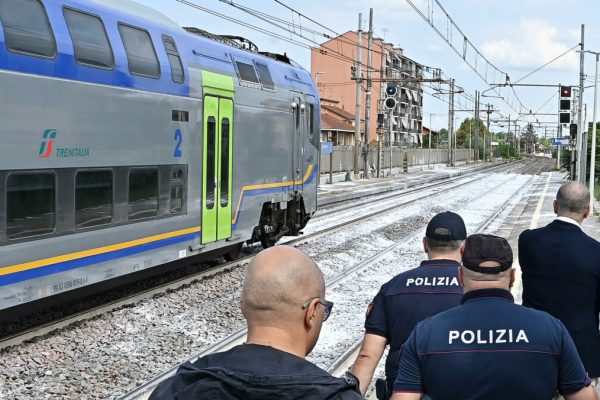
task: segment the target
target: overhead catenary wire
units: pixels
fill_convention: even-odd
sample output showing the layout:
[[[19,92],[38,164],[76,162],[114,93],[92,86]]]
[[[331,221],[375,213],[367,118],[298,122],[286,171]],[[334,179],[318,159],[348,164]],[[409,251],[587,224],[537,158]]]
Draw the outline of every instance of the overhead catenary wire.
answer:
[[[527,74],[521,78],[514,82],[513,81],[514,84],[522,82],[525,79],[538,72],[542,69],[551,64],[562,57],[573,51],[578,47],[581,45],[577,44],[568,50],[539,67],[533,71]]]
[[[186,0],[176,0],[179,2],[188,6],[240,25],[264,34],[277,38],[306,49],[314,49],[314,47],[302,42],[281,35],[266,29],[215,11]],[[223,3],[234,7],[276,27],[292,35],[296,35],[306,41],[320,47],[324,47],[323,45],[309,38],[307,38],[289,27],[294,26],[295,22],[290,22],[250,8],[237,4],[232,0],[219,0]],[[356,62],[355,60],[333,49],[325,47],[325,50],[320,50],[321,54],[343,61],[350,63]],[[300,16],[324,28],[333,33],[337,34],[335,31],[295,10],[279,1],[277,3],[296,13]],[[474,97],[465,92],[460,93],[456,93],[460,106],[460,98],[464,98],[464,102],[474,102]],[[331,36],[303,26],[302,30],[328,38]],[[354,82],[342,82],[332,84],[322,83],[323,86],[333,86],[354,85]],[[357,44],[338,36],[337,40],[341,40],[355,46]],[[372,71],[376,72],[383,73],[383,70],[372,68]],[[446,80],[451,79],[442,73],[440,77]],[[421,66],[433,70],[438,70],[440,69],[425,66]],[[376,54],[385,55],[386,53],[375,51]],[[434,90],[440,90],[442,89],[431,88]]]
[[[278,34],[257,26],[237,19],[201,6],[186,0],[175,0],[181,3],[188,6],[229,21],[267,35],[304,48],[310,50],[312,49],[312,46],[297,41]],[[326,55],[345,61],[348,61],[349,58],[344,56],[342,57],[336,54],[331,54],[327,53]]]
[[[516,99],[519,103],[521,110],[517,110],[515,105],[508,101],[508,99],[501,96],[500,90],[491,84],[494,82],[489,82],[487,78],[488,74],[488,67],[493,69],[495,78],[496,73],[503,75],[508,78],[508,74],[497,67],[486,58],[472,43],[453,20],[438,0],[433,0],[447,18],[446,23],[446,35],[444,35],[429,16],[429,14],[433,15],[433,10],[429,10],[426,16],[412,0],[405,0],[431,27],[434,31],[448,43],[453,51],[462,58],[465,63],[497,94],[498,94],[509,107],[519,114],[526,108],[521,102],[513,88],[512,91]],[[475,56],[480,58],[485,61],[486,68],[485,73],[485,77],[479,70],[477,60],[473,66],[466,58],[467,51],[470,47],[475,54]],[[461,36],[463,44],[463,54],[453,45],[452,28],[454,28]]]

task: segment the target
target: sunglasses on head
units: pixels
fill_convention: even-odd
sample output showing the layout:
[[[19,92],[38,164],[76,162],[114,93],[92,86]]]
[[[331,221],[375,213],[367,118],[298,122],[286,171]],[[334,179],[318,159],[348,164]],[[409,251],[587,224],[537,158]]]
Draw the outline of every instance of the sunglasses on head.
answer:
[[[326,321],[329,317],[331,313],[334,303],[318,297],[314,297],[310,299],[309,299],[302,305],[302,309],[306,309],[314,299],[318,299],[318,303],[319,303],[324,306],[323,321]]]

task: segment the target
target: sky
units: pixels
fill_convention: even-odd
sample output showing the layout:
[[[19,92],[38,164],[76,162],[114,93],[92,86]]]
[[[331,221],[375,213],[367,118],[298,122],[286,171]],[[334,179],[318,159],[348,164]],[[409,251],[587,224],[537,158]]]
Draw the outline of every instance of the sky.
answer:
[[[469,66],[410,4],[409,1],[427,17],[433,9],[434,25],[462,51],[463,35],[493,65],[508,76],[513,83],[579,86],[580,55],[577,48],[525,79],[520,79],[579,44],[581,36],[581,24],[585,25],[585,49],[600,52],[600,25],[594,22],[594,17],[600,15],[600,0],[437,0],[461,31],[449,30],[436,0],[281,0],[281,2],[324,26],[319,26],[291,12],[275,0],[189,0],[188,2],[296,40],[302,40],[226,3],[232,2],[293,23],[298,30],[307,27],[331,35],[357,29],[359,12],[363,14],[363,27],[367,25],[369,7],[374,9],[374,34],[403,49],[406,56],[424,65],[440,69],[469,95],[489,89],[488,83],[506,83],[505,75],[488,73],[487,83],[474,72]],[[136,0],[162,12],[181,26],[195,26],[213,33],[241,35],[256,43],[261,51],[284,52],[310,71],[310,50],[196,9],[176,0]],[[528,116],[531,121],[539,121],[537,133],[543,136],[545,124],[548,135],[554,135],[558,122],[556,114],[558,107],[558,87],[514,86],[515,96],[510,89],[501,89],[500,94],[515,106],[518,98],[526,110],[540,114]],[[448,126],[448,103],[426,93],[424,100],[424,125],[429,126],[430,113],[432,127],[436,130]],[[521,108],[512,109],[500,97],[482,97],[481,102],[491,104],[498,113],[492,114],[492,131],[503,131],[509,114],[513,122]],[[584,67],[586,78],[583,102],[586,106],[587,121],[592,121],[595,65],[595,55],[586,53]],[[325,37],[303,31],[305,36],[317,43],[327,41]],[[473,115],[467,112],[456,113],[456,123]],[[485,76],[482,59],[478,58],[478,70]],[[484,94],[498,96],[492,90]],[[463,108],[471,108],[466,101]],[[475,57],[466,57],[474,63]]]

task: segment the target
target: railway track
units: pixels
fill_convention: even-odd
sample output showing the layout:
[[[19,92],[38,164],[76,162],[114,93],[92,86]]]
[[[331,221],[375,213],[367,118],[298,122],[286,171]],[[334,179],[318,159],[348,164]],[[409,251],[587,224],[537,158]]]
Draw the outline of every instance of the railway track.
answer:
[[[51,321],[27,330],[3,338],[0,342],[0,349],[19,344],[67,326],[76,322],[86,320],[118,308],[135,304],[140,301],[168,291],[173,290],[200,280],[208,278],[247,265],[253,258],[253,254],[229,263],[225,263],[167,283],[123,297],[117,300],[88,309],[66,317]],[[467,175],[453,180],[440,182],[413,189],[409,191],[386,196],[386,199],[393,198],[399,200],[372,212],[355,217],[286,242],[287,245],[297,246],[337,232],[346,228],[351,225],[361,223],[368,219],[377,217],[393,211],[400,207],[411,205],[433,196],[437,196],[485,179],[485,175],[469,179],[471,175]],[[504,164],[487,169],[497,172],[504,170],[508,171],[524,169],[530,171],[532,167],[527,166],[527,162],[517,164]],[[348,206],[343,210],[338,210],[320,217],[336,217],[342,213],[348,213],[352,214],[354,209],[360,209],[364,204]],[[404,201],[400,200],[408,194],[413,195],[422,192],[425,194]],[[431,189],[443,188],[431,193]],[[450,187],[442,187],[451,183]],[[479,172],[472,175],[481,175]]]
[[[416,232],[408,235],[395,243],[382,249],[373,255],[346,270],[334,278],[327,281],[326,285],[328,289],[347,279],[358,271],[368,268],[402,246],[423,234],[421,229]],[[336,376],[341,376],[352,364],[356,357],[359,350],[362,337],[353,342],[347,349],[328,366],[326,370]],[[176,366],[134,390],[121,397],[120,400],[142,400],[147,399],[156,386],[165,380],[174,375],[178,367]],[[246,335],[246,329],[242,329],[235,332],[226,338],[190,358],[188,362],[194,362],[198,359],[210,353],[227,350],[237,345],[244,343]],[[511,204],[512,196],[509,196],[506,201],[478,225],[474,232],[482,232]],[[536,173],[516,191],[518,192],[522,187],[529,186],[534,177],[546,168],[546,163],[536,164],[531,171]],[[488,195],[487,191],[472,199],[473,202]],[[452,189],[470,183],[469,182],[451,187]],[[338,225],[331,229],[339,229]],[[319,235],[326,234],[319,231]],[[509,177],[506,181],[513,179]],[[418,200],[410,200],[413,202]]]
[[[328,203],[325,207],[323,211],[319,211],[313,216],[312,221],[317,220],[346,212],[352,209],[356,209],[366,205],[373,204],[373,202],[380,202],[391,199],[395,199],[415,193],[445,185],[451,182],[455,182],[468,179],[475,175],[487,172],[495,172],[504,170],[508,171],[515,168],[519,168],[523,165],[523,161],[519,161],[514,163],[505,163],[497,165],[488,166],[472,171],[467,172],[459,176],[447,178],[431,183],[422,184],[410,189],[402,188],[395,189],[380,195],[376,194],[366,195],[356,199],[348,200],[344,200],[337,202]]]
[[[360,337],[336,359],[331,364],[326,370],[334,376],[340,377],[352,367],[354,361],[358,356],[362,342],[362,337]],[[507,209],[511,202],[511,198],[509,198],[493,213],[483,221],[480,224],[477,228],[474,233],[483,233],[495,220],[501,213]],[[549,163],[543,162],[535,165],[527,169],[533,172],[533,175],[538,175],[546,170]],[[377,400],[373,389],[367,392],[367,400]],[[534,176],[531,177],[524,186],[529,186],[534,177]]]

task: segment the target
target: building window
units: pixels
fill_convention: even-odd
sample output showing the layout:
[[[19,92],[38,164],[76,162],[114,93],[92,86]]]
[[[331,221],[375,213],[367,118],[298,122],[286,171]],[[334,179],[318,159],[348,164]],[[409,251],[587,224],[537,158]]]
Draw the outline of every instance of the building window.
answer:
[[[160,67],[152,41],[147,31],[120,23],[118,27],[122,38],[127,56],[129,66],[129,70],[132,74],[155,78],[160,78]]]
[[[152,168],[136,169],[131,170],[129,174],[129,206],[128,215],[130,221],[154,217],[158,214],[158,208],[159,178],[158,169]]]
[[[75,191],[75,221],[77,229],[110,224],[113,218],[113,180],[112,171],[105,170],[99,171],[85,171],[77,172],[76,176]]]
[[[56,44],[46,12],[42,3],[38,0],[0,0],[0,17],[4,30],[5,43],[8,49],[15,52],[25,53],[30,55],[51,58],[55,57],[56,51]]]
[[[73,44],[75,57],[78,63],[94,67],[109,69],[114,68],[114,59],[112,50],[103,24],[100,18],[95,16],[68,8],[64,8],[63,12],[66,22]]]
[[[56,197],[55,176],[51,173],[28,173],[26,174],[12,174],[8,176],[6,184],[7,197],[6,203],[7,239],[16,239],[53,233],[55,228],[56,204]]]
[[[184,83],[184,72],[182,63],[174,40],[170,36],[163,35],[163,43],[170,63],[172,76],[173,81],[177,83]]]

